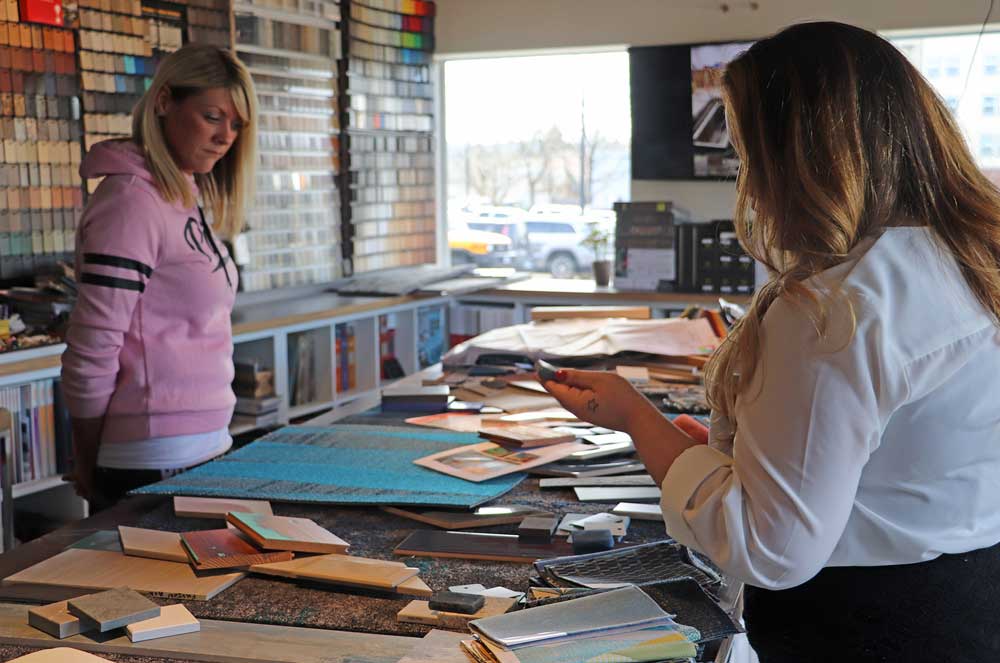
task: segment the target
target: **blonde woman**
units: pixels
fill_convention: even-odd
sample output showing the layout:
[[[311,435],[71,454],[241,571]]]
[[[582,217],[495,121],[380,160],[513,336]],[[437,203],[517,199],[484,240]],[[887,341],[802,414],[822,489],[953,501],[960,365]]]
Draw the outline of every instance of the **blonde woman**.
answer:
[[[1000,195],[975,164],[949,111],[914,67],[890,43],[864,30],[831,22],[793,26],[757,43],[728,66],[723,82],[730,130],[740,159],[736,221],[744,247],[769,267],[773,278],[755,294],[748,313],[713,358],[705,379],[713,411],[710,445],[696,445],[620,378],[607,374],[566,370],[545,386],[570,410],[599,425],[629,432],[648,470],[662,489],[662,508],[669,535],[706,554],[728,574],[747,583],[745,615],[749,638],[763,663],[817,661],[1000,661],[1000,616],[996,578],[1000,572]]]
[[[232,444],[227,430],[235,401],[230,385],[233,375],[230,315],[237,288],[237,270],[220,238],[230,238],[240,231],[245,205],[252,195],[256,137],[256,97],[248,70],[229,51],[206,45],[188,45],[163,59],[149,89],[133,111],[133,138],[99,143],[88,152],[80,168],[84,178],[104,177],[88,204],[77,233],[76,258],[79,298],[71,316],[62,363],[62,380],[73,424],[75,485],[96,509],[119,499],[126,491],[224,453]]]

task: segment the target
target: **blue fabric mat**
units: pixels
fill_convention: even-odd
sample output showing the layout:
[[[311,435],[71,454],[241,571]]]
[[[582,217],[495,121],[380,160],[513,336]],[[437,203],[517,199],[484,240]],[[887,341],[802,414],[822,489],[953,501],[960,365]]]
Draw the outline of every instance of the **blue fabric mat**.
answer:
[[[478,435],[414,427],[355,425],[338,425],[323,428],[298,426],[284,427],[223,457],[163,481],[137,489],[132,493],[259,499],[289,502],[358,505],[395,505],[460,507],[471,508],[505,494],[524,479],[525,473],[518,473],[479,483],[470,482],[414,465],[413,460],[454,447],[482,442]]]

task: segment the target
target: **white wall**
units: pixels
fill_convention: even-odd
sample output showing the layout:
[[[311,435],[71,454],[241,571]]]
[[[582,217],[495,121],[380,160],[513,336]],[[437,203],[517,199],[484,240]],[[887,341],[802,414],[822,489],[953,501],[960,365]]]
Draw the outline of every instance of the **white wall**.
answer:
[[[749,0],[437,0],[436,35],[436,55],[443,56],[507,53],[514,51],[528,51],[705,42],[760,38],[794,22],[819,19],[843,21],[878,30],[914,29],[980,25],[985,18],[990,0],[757,0],[760,9],[751,10]],[[670,200],[692,211],[700,219],[731,218],[734,202],[734,188],[732,182],[676,182],[632,181],[632,200]],[[731,7],[727,13],[718,9],[723,2]],[[1000,20],[1000,9],[991,19]]]

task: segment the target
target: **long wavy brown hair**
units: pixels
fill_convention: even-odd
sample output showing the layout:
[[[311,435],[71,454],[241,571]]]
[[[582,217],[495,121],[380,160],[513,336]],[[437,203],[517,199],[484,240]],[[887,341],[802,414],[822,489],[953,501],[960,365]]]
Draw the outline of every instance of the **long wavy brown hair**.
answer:
[[[714,409],[731,417],[738,396],[745,393],[759,364],[763,318],[770,305],[781,296],[806,305],[820,335],[824,331],[827,296],[812,291],[803,281],[843,261],[858,242],[894,224],[929,226],[944,248],[954,256],[967,283],[985,309],[1000,322],[1000,193],[976,165],[950,111],[905,56],[883,38],[857,27],[831,22],[797,24],[755,44],[727,67],[722,83],[730,135],[742,162],[737,180],[736,230],[744,248],[767,267],[773,278],[756,291],[747,313],[716,352],[705,371],[708,399]]]

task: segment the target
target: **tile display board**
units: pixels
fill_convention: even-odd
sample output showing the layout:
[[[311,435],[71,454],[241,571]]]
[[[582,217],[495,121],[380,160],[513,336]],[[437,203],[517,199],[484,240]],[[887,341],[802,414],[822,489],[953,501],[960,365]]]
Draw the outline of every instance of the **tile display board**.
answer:
[[[346,136],[344,148],[345,176],[343,215],[344,254],[355,273],[436,261],[436,234],[433,139],[433,90],[430,67],[433,48],[435,3],[416,0],[344,0],[350,18],[346,23],[345,57],[342,66],[343,114]]]
[[[340,5],[326,0],[238,0],[233,4],[237,55],[248,65],[254,78],[260,106],[259,149],[256,202],[247,219],[247,242],[251,261],[244,266],[243,281],[245,290],[260,290],[325,282],[340,276],[340,196],[336,185],[339,172],[339,144],[337,60],[341,52]]]

